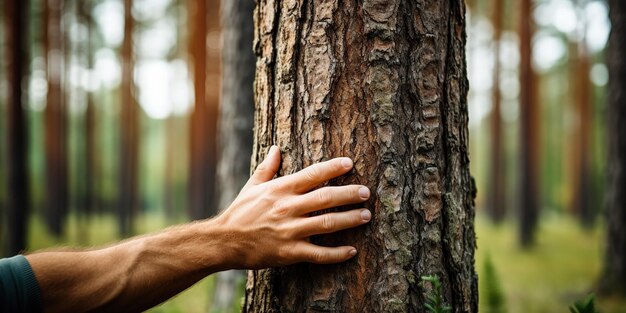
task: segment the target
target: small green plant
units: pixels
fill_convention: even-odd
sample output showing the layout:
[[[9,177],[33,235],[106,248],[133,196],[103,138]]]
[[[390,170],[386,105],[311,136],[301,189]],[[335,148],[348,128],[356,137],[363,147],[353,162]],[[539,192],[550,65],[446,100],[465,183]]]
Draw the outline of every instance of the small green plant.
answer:
[[[445,305],[441,290],[442,285],[438,276],[436,275],[430,275],[428,276],[422,276],[421,279],[423,283],[427,282],[431,284],[433,288],[430,294],[427,295],[425,306],[428,312],[435,313],[446,313],[451,312],[452,308],[449,306]]]
[[[485,308],[488,313],[506,313],[505,298],[496,269],[491,259],[490,254],[487,254],[485,258],[484,265],[483,279],[484,283],[484,290],[483,288],[484,295],[480,295],[483,300],[484,298],[486,308]]]
[[[595,296],[592,292],[592,294],[589,294],[586,298],[582,300],[578,300],[573,304],[569,307],[571,313],[599,313],[599,312],[595,307]]]

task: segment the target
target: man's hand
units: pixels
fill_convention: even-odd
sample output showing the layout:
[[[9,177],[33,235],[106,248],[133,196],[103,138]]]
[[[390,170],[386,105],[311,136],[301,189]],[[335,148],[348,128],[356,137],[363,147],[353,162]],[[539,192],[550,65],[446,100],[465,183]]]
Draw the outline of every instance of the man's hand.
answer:
[[[366,209],[361,209],[310,216],[312,212],[339,206],[364,202],[369,198],[370,192],[367,187],[359,185],[325,187],[313,190],[315,187],[331,179],[347,173],[353,167],[353,162],[348,158],[337,158],[310,166],[294,174],[273,179],[280,166],[281,158],[278,147],[272,146],[265,160],[256,168],[254,173],[235,200],[225,212],[213,221],[230,233],[231,240],[237,243],[239,259],[228,267],[253,269],[285,265],[301,262],[309,262],[321,264],[341,262],[350,259],[358,252],[352,246],[324,247],[310,243],[309,236],[334,232],[368,223],[372,214]]]

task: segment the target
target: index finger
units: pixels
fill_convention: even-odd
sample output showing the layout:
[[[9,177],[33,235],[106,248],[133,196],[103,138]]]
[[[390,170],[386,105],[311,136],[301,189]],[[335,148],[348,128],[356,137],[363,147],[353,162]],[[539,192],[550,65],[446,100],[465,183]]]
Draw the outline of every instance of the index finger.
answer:
[[[324,182],[342,175],[348,172],[353,167],[353,163],[351,159],[346,157],[341,157],[314,164],[300,171],[290,175],[289,179],[297,191],[305,192],[310,190]]]

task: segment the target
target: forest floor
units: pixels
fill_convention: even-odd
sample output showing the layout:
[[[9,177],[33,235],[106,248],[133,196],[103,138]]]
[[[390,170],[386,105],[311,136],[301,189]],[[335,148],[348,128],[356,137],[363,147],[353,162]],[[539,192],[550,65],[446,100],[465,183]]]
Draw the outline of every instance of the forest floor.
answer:
[[[517,227],[508,221],[501,225],[494,225],[482,216],[476,219],[476,228],[478,249],[476,253],[476,269],[479,274],[479,287],[481,295],[485,294],[486,287],[484,277],[486,256],[490,255],[501,285],[504,290],[506,306],[509,313],[524,312],[568,312],[568,306],[577,300],[581,300],[591,293],[599,276],[604,248],[604,231],[601,224],[589,230],[583,230],[573,218],[559,216],[545,217],[541,221],[541,225],[536,235],[537,243],[531,248],[522,250],[518,244]],[[603,313],[618,313],[626,312],[626,299],[616,299],[598,298],[595,303]],[[481,312],[486,312],[486,301],[480,300]]]
[[[509,221],[497,226],[480,216],[476,221],[476,230],[478,241],[478,249],[476,253],[476,268],[479,274],[479,282],[481,294],[485,289],[483,276],[486,255],[490,255],[505,295],[506,306],[509,313],[524,312],[567,312],[569,304],[584,297],[591,291],[600,271],[603,248],[603,230],[601,224],[587,231],[580,228],[576,222],[570,218],[557,216],[552,218],[545,217],[537,234],[537,244],[531,249],[520,249],[517,243],[517,227]],[[30,225],[29,242],[30,251],[58,246],[86,247],[101,245],[113,242],[119,239],[113,216],[94,216],[81,228],[75,217],[71,217],[68,222],[66,235],[61,238],[55,238],[46,232],[41,220],[37,217],[33,218]],[[214,278],[208,277],[171,300],[149,311],[151,312],[209,312]],[[169,225],[162,216],[150,215],[137,219],[137,234],[158,230]],[[608,299],[600,298],[596,301],[602,313],[626,313],[626,299]],[[481,312],[486,312],[485,301],[481,301]],[[233,312],[237,312],[239,307],[233,306]]]

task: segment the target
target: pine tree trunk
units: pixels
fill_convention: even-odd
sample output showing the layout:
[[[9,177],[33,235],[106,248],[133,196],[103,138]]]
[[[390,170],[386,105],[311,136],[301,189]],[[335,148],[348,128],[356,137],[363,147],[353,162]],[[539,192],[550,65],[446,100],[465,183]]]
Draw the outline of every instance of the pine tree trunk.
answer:
[[[577,153],[580,159],[577,170],[578,178],[576,179],[577,185],[575,192],[577,197],[576,202],[576,208],[581,224],[588,229],[592,227],[594,222],[593,198],[594,190],[592,183],[592,163],[591,142],[592,124],[594,116],[593,111],[591,91],[591,82],[589,78],[590,66],[590,57],[586,47],[586,41],[584,37],[578,45],[577,72],[576,96],[578,119],[578,133],[577,140],[579,141]]]
[[[492,16],[493,18],[494,36],[493,40],[494,46],[494,62],[492,96],[491,130],[491,175],[489,183],[490,187],[488,194],[489,200],[488,206],[491,219],[497,223],[502,221],[505,216],[505,192],[506,188],[504,156],[503,133],[501,114],[500,70],[500,42],[503,14],[503,2],[500,0],[494,0]]]
[[[219,147],[218,180],[216,196],[219,210],[223,210],[233,201],[249,177],[250,163],[250,157],[252,152],[254,108],[253,87],[255,68],[255,62],[252,45],[254,35],[253,12],[255,4],[254,0],[244,0],[240,1],[223,1],[221,16],[223,35],[222,60],[222,96],[220,108],[219,129]],[[242,270],[217,273],[212,312],[227,312],[238,299],[235,299],[237,283],[246,279]]]
[[[307,264],[249,272],[243,312],[426,312],[425,301],[433,286],[421,284],[420,276],[437,275],[442,279],[444,300],[457,312],[477,312],[477,278],[473,267],[475,244],[473,199],[475,188],[469,173],[467,114],[467,90],[465,51],[465,4],[459,0],[417,2],[396,0],[334,1],[291,0],[287,1],[261,0],[255,11],[255,51],[257,55],[255,135],[253,166],[259,162],[273,143],[279,145],[284,153],[280,175],[290,174],[313,163],[339,156],[350,156],[355,162],[354,170],[347,176],[331,181],[332,185],[355,183],[367,185],[373,191],[371,200],[365,205],[375,213],[372,222],[367,226],[334,234],[314,237],[311,241],[323,245],[353,244],[359,252],[354,259],[342,264],[324,266]]]
[[[62,234],[62,229],[68,207],[67,168],[66,123],[66,113],[65,98],[63,92],[63,70],[64,66],[63,49],[63,32],[61,16],[64,0],[45,0],[44,19],[44,41],[46,58],[48,86],[47,101],[45,112],[45,130],[46,176],[46,211],[45,218],[47,226],[52,233],[58,236]]]
[[[8,96],[7,101],[7,174],[8,196],[6,209],[7,241],[5,255],[9,256],[17,254],[26,248],[26,234],[28,218],[30,211],[29,184],[27,166],[27,151],[28,145],[27,118],[23,102],[26,98],[23,93],[26,89],[23,84],[27,81],[28,65],[28,23],[27,14],[30,2],[26,0],[5,0],[2,6],[4,16],[6,35],[7,83]]]
[[[121,236],[128,236],[133,234],[133,222],[138,203],[137,189],[138,145],[139,115],[138,108],[133,96],[134,83],[133,76],[134,66],[133,43],[134,20],[132,14],[133,0],[124,0],[124,38],[121,51],[122,63],[121,104],[120,162],[119,173],[119,203],[117,208],[120,232]]]
[[[520,175],[521,179],[520,188],[520,244],[525,247],[531,246],[534,242],[534,233],[537,225],[539,208],[538,165],[539,131],[538,106],[536,94],[536,79],[532,67],[532,49],[531,42],[533,30],[531,8],[531,0],[521,0],[519,14],[520,20],[520,109],[521,139],[520,152],[521,158]]]
[[[214,194],[217,158],[216,146],[217,132],[217,119],[219,99],[220,68],[219,59],[219,0],[188,0],[188,7],[190,27],[190,34],[189,45],[194,83],[194,90],[195,106],[191,117],[190,140],[189,188],[190,195],[189,214],[192,219],[198,219],[205,218],[216,213]]]
[[[608,231],[603,273],[600,288],[603,293],[620,293],[626,296],[626,192],[626,135],[626,93],[623,88],[626,81],[626,60],[623,55],[626,50],[626,2],[619,0],[609,0],[610,16],[612,27],[607,50],[607,60],[609,71],[607,122],[608,150],[608,179],[606,195],[606,212]]]

